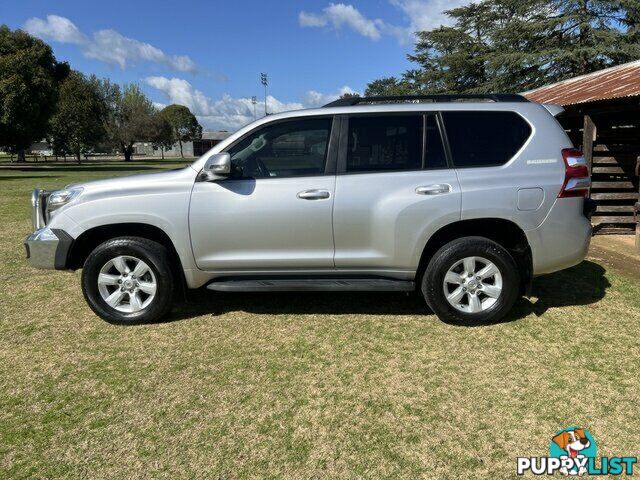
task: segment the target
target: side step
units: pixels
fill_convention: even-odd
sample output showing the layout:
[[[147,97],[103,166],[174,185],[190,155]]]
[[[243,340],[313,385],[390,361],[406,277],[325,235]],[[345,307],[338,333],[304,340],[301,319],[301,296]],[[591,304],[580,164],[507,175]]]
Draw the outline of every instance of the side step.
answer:
[[[299,291],[413,291],[416,284],[412,281],[407,281],[388,279],[360,279],[320,278],[276,279],[221,279],[208,284],[206,288],[213,291],[230,292],[276,292]]]

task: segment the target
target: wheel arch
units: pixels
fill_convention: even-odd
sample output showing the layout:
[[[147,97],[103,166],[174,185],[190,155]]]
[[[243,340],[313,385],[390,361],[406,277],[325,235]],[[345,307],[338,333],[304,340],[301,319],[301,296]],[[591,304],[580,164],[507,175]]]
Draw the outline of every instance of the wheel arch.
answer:
[[[67,256],[66,265],[67,269],[76,270],[82,268],[83,264],[90,253],[99,245],[104,242],[113,238],[127,236],[140,237],[155,241],[164,246],[167,250],[172,263],[171,267],[177,279],[185,286],[184,274],[182,262],[173,242],[169,236],[160,228],[153,225],[142,223],[121,223],[119,224],[110,224],[98,226],[87,230],[77,237],[74,241]]]
[[[443,226],[430,237],[423,248],[418,267],[416,278],[418,282],[434,254],[444,245],[455,239],[470,236],[479,236],[487,238],[499,244],[509,251],[518,265],[522,280],[521,287],[522,293],[527,293],[530,287],[533,269],[531,249],[524,231],[513,221],[499,218],[481,218],[479,219],[461,220]]]

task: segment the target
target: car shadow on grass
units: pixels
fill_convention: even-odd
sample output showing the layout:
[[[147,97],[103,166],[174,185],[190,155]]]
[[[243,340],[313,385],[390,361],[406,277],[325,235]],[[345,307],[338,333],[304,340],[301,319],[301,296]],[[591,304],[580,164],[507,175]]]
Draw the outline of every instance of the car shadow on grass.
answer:
[[[606,295],[606,291],[611,285],[605,275],[606,270],[602,265],[589,261],[584,261],[578,265],[571,268],[533,279],[532,298],[521,298],[505,321],[516,320],[532,313],[538,316],[543,315],[549,308],[578,306],[594,304],[601,300]]]
[[[203,289],[189,292],[187,301],[177,306],[166,321],[175,321],[205,315],[217,316],[236,311],[242,311],[256,314],[275,315],[344,315],[354,314],[395,316],[418,315],[427,315],[432,313],[426,305],[420,295],[391,292],[313,292],[233,293],[216,293]],[[532,297],[519,299],[511,313],[499,323],[516,321],[533,313],[537,316],[543,315],[549,308],[566,307],[596,303],[605,296],[606,290],[610,285],[605,276],[606,270],[600,265],[589,261],[585,261],[570,269],[536,278],[533,284]]]

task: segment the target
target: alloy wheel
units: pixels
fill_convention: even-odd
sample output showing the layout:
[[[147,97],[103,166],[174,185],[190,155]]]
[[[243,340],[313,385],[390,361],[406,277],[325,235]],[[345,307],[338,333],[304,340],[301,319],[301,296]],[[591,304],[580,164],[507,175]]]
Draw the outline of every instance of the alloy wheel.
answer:
[[[135,313],[145,309],[152,303],[156,295],[157,285],[156,277],[150,267],[142,260],[133,256],[121,255],[107,261],[100,270],[97,281],[99,292],[102,298],[111,308],[124,313]]]
[[[502,274],[496,265],[483,257],[471,256],[458,261],[451,266],[445,275],[443,283],[444,294],[449,304],[459,311],[466,313],[477,313],[485,311],[493,306],[498,300],[502,292],[503,284]]]

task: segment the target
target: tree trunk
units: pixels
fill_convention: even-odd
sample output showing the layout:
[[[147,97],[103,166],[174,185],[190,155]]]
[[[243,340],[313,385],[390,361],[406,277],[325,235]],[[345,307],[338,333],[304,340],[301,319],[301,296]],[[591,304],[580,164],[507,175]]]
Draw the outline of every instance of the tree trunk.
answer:
[[[77,163],[80,164],[81,164],[81,150],[78,148],[76,151],[76,155]]]
[[[26,161],[25,155],[25,151],[23,148],[19,148],[17,152],[17,157],[16,162],[19,163],[25,163]]]
[[[179,142],[181,158],[184,158],[183,151],[183,147],[182,142],[180,139]]]
[[[133,153],[133,144],[128,144],[130,145],[125,145],[123,146],[124,160],[127,161],[131,161]]]
[[[161,146],[161,157],[163,161],[165,159],[164,154],[164,147]]]
[[[579,43],[581,47],[586,47],[589,41],[590,34],[589,15],[587,0],[581,0],[579,9],[580,15],[579,20],[581,24],[579,28]],[[588,74],[588,60],[582,53],[578,60],[579,64],[579,71],[575,73],[579,75]]]

